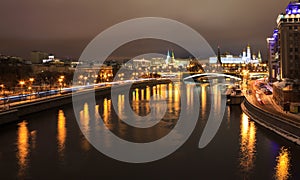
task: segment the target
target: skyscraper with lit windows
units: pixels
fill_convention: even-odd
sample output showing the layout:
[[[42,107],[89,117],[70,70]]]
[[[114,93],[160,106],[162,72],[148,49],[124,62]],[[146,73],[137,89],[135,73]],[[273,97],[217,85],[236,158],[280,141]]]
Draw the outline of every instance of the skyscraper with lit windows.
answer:
[[[286,9],[286,12],[279,15],[277,19],[277,30],[274,31],[273,36],[267,39],[269,52],[269,66],[272,74],[276,69],[276,64],[280,66],[279,71],[280,79],[286,78],[293,79],[300,79],[300,19],[300,2],[299,1],[295,2],[290,2]]]

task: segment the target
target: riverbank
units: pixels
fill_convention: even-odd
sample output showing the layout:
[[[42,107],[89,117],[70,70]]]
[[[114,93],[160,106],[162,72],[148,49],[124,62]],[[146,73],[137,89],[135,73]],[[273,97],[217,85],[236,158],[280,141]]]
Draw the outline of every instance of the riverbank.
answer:
[[[293,120],[288,118],[287,115],[283,114],[280,116],[277,114],[268,111],[258,107],[252,102],[251,102],[250,98],[246,96],[245,100],[244,101],[241,105],[243,112],[247,114],[252,120],[264,127],[291,141],[299,145],[300,145],[300,122],[297,121],[297,119],[293,119]]]
[[[103,95],[110,93],[111,87],[112,86],[102,86],[104,87],[99,87],[94,89],[90,89],[77,92],[75,92],[67,94],[62,94],[36,99],[29,101],[22,101],[15,104],[11,104],[11,106],[9,110],[4,111],[0,112],[0,125],[1,125],[18,121],[20,117],[45,110],[62,106],[68,104],[72,103],[72,97],[73,95],[77,95],[79,96],[88,93],[92,90],[94,90],[96,96]],[[132,88],[137,88],[145,86],[152,86],[154,85],[168,83],[172,81],[168,79],[152,79],[150,80],[144,80],[135,82],[132,84]],[[117,86],[115,87],[119,88],[121,88],[127,83],[124,83]]]

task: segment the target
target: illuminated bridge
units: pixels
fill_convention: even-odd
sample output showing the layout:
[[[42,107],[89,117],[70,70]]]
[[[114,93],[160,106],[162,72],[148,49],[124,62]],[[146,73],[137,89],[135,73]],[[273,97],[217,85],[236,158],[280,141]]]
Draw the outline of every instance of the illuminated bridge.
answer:
[[[192,79],[195,79],[203,77],[205,77],[209,79],[216,79],[220,77],[228,78],[233,79],[239,81],[242,79],[236,76],[232,75],[231,75],[220,73],[202,73],[200,74],[196,74],[188,76],[183,78],[183,82],[184,81]]]

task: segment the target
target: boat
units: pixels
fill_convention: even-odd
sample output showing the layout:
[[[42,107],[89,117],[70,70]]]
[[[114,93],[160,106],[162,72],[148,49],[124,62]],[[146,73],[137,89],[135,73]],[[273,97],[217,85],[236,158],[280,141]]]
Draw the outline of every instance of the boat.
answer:
[[[228,88],[225,94],[226,94],[227,100],[227,105],[240,105],[243,101],[245,97],[241,89],[232,88]]]

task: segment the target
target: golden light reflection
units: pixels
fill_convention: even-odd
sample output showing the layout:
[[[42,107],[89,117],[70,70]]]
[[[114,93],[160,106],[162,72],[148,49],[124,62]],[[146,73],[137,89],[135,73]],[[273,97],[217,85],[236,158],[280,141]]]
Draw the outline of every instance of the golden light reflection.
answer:
[[[84,134],[89,135],[89,124],[90,118],[89,111],[89,107],[87,103],[85,103],[83,107],[83,109],[80,113],[80,122],[82,130]],[[90,149],[90,145],[88,141],[83,137],[81,142],[81,146],[84,151],[88,151]]]
[[[178,84],[176,84],[174,88],[174,98],[175,102],[178,102],[180,97],[180,95],[179,88],[180,88]]]
[[[173,99],[174,86],[170,83],[169,86],[168,92],[169,98],[168,96],[169,102],[167,104],[167,108],[169,113],[172,113],[173,111],[172,107],[176,104],[175,103]]]
[[[135,90],[135,100],[138,101],[139,101],[139,89],[137,87]]]
[[[166,84],[162,84],[161,87],[161,94],[163,98],[166,98],[167,96],[167,85]]]
[[[17,156],[19,167],[18,176],[20,177],[24,176],[26,168],[27,168],[28,164],[29,146],[29,132],[27,127],[27,123],[28,122],[24,121],[20,123],[19,123],[17,144],[18,152],[17,151]]]
[[[133,101],[137,100],[134,98],[136,98],[135,93],[135,91],[133,91],[132,94]]]
[[[150,88],[151,87],[147,86],[146,91],[146,100],[150,100],[151,95],[150,92]]]
[[[145,98],[145,93],[144,95],[145,91],[144,89],[141,89],[141,100],[144,100]]]
[[[109,98],[109,100],[106,98],[105,97],[103,104],[103,120],[105,124],[108,124],[110,119],[111,104],[111,100]]]
[[[63,110],[59,110],[58,114],[57,131],[57,137],[58,147],[58,151],[60,156],[64,156],[65,143],[66,137],[66,120]]]
[[[205,115],[205,114],[207,107],[207,103],[206,105],[207,101],[207,96],[206,85],[204,84],[205,85],[201,85],[201,107],[202,117],[206,116]]]
[[[278,180],[284,180],[288,179],[290,175],[289,170],[290,172],[290,153],[287,148],[282,147],[279,155],[276,159],[277,163],[275,170],[276,170],[275,178]]]
[[[174,109],[175,111],[179,111],[180,109],[180,87],[177,83],[174,87],[174,104],[173,102],[174,106]]]
[[[153,90],[153,95],[152,96],[153,100],[156,100],[157,91],[157,87],[155,86],[153,86],[152,92]]]
[[[170,82],[168,92],[168,94],[169,97],[168,97],[172,102],[173,98],[173,86]]]
[[[256,127],[253,121],[250,121],[248,116],[247,115],[243,113],[242,116],[240,130],[241,128],[241,132],[240,136],[241,140],[240,145],[240,154],[241,152],[240,161],[240,165],[243,171],[247,173],[251,171],[253,169],[255,161],[256,151]]]
[[[120,94],[118,96],[118,115],[120,119],[124,119],[123,113],[124,111],[124,106],[125,100],[124,99],[124,95]]]

